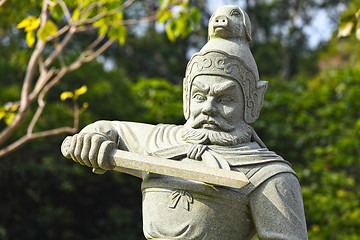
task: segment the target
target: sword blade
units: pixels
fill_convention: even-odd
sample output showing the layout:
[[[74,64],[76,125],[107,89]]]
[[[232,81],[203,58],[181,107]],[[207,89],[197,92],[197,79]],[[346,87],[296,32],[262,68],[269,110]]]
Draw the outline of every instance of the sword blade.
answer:
[[[148,172],[182,178],[206,183],[216,185],[226,186],[236,188],[241,188],[250,183],[244,173],[228,170],[213,168],[202,165],[195,164],[163,158],[135,153],[121,150],[112,150],[108,156],[110,161],[112,161],[115,166],[113,170],[121,172],[121,168],[127,168],[141,171]]]

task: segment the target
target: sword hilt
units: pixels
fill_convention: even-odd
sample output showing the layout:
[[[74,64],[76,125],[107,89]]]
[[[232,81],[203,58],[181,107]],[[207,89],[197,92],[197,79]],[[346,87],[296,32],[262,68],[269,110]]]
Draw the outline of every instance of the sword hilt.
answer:
[[[116,149],[117,145],[112,141],[104,141],[100,146],[98,154],[98,163],[101,168],[95,168],[95,166],[92,170],[93,173],[100,174],[104,174],[107,170],[111,170],[115,167],[115,163],[113,159],[109,156],[113,155],[111,154],[112,150]],[[62,143],[61,147],[61,151],[63,156],[69,159],[71,159],[70,149],[71,143],[71,136],[67,136]]]

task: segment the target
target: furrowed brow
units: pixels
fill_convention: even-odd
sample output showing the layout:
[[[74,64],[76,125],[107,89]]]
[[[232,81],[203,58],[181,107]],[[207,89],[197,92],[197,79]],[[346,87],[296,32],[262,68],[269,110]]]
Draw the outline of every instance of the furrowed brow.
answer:
[[[201,91],[203,92],[207,92],[205,93],[209,92],[210,87],[200,82],[194,82],[193,85],[192,90],[193,92],[195,87],[196,89]]]
[[[217,94],[221,92],[227,91],[231,90],[236,89],[237,86],[236,83],[230,82],[232,83],[227,83],[219,86],[215,86],[214,89],[214,93]]]

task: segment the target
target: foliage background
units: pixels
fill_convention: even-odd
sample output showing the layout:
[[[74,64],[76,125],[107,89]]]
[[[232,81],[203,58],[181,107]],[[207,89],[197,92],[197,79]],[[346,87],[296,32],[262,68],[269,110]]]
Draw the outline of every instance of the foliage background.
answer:
[[[261,78],[270,82],[260,118],[253,126],[270,149],[275,151],[291,162],[298,174],[302,187],[309,237],[316,240],[335,239],[354,240],[360,238],[359,165],[360,147],[360,41],[353,36],[337,39],[335,31],[331,40],[322,42],[314,48],[308,46],[309,36],[303,32],[317,11],[323,10],[334,19],[335,26],[342,12],[337,6],[342,3],[349,13],[355,13],[360,4],[358,0],[348,2],[328,1],[249,1],[230,1],[245,7],[253,23],[253,37],[252,50],[258,65]],[[143,239],[141,221],[141,201],[140,180],[130,176],[110,172],[103,175],[93,175],[91,171],[62,157],[59,149],[63,136],[35,140],[1,159],[0,172],[0,239]],[[62,91],[72,91],[86,84],[90,90],[79,99],[80,104],[87,102],[90,106],[81,116],[79,123],[83,126],[100,119],[183,124],[181,86],[189,53],[199,49],[205,43],[207,19],[212,14],[206,6],[212,1],[195,1],[191,3],[202,11],[201,26],[187,37],[171,42],[157,24],[134,26],[129,32],[126,42],[123,46],[114,45],[96,61],[87,64],[67,76],[47,97],[46,117],[39,122],[37,129],[54,127],[67,123],[71,124],[71,101],[61,102],[59,98]],[[15,27],[28,14],[39,15],[41,1],[29,1],[11,0],[0,11],[0,105],[19,99],[22,81],[31,52],[25,43],[25,35]],[[147,11],[156,5],[156,1],[141,1],[133,11]],[[76,55],[77,45],[88,41],[86,35],[71,46]],[[25,130],[21,129],[14,134],[13,139],[20,137]],[[302,19],[302,24],[295,23],[297,18]],[[2,119],[0,129],[6,125]]]

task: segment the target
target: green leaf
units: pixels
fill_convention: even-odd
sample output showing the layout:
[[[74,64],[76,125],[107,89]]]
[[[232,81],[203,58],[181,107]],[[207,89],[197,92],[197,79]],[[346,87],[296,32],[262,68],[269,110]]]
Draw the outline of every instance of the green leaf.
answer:
[[[360,41],[360,21],[358,21],[357,24],[356,28],[355,33],[356,38]]]
[[[26,41],[29,47],[32,48],[34,43],[35,43],[35,32],[33,31],[29,31],[31,32],[27,32],[26,37]]]
[[[95,1],[92,0],[84,0],[83,3],[83,7],[85,7],[89,5]]]
[[[163,10],[167,8],[170,2],[170,0],[160,0],[160,10]]]
[[[201,12],[196,7],[192,7],[190,11],[190,17],[192,22],[195,28],[196,27],[197,27],[200,22],[201,16]]]
[[[58,22],[61,21],[63,15],[63,11],[60,5],[59,4],[55,4],[57,5],[52,9],[51,16],[54,17],[52,18]]]
[[[108,33],[109,37],[109,38],[114,39],[119,41],[120,45],[123,45],[125,43],[127,36],[127,29],[124,25],[118,27],[110,29]]]
[[[166,9],[165,10],[161,10],[158,12],[158,16],[157,21],[160,23],[162,23],[173,17],[173,15],[171,11]]]
[[[54,22],[50,20],[47,20],[45,24],[39,30],[37,34],[39,39],[43,41],[46,41],[47,37],[51,36],[56,34],[58,29]]]
[[[176,25],[174,21],[172,21],[166,24],[166,33],[168,38],[171,42],[175,42],[176,38],[175,32],[176,30]]]

